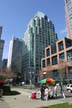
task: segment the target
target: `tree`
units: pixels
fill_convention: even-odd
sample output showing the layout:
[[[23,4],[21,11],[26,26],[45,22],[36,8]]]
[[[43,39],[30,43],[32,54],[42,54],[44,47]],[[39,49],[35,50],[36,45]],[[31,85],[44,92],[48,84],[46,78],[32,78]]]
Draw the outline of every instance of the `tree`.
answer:
[[[59,74],[61,82],[65,82],[63,81],[65,80],[67,75],[66,74],[66,66],[67,68],[66,62],[60,59],[59,64]]]

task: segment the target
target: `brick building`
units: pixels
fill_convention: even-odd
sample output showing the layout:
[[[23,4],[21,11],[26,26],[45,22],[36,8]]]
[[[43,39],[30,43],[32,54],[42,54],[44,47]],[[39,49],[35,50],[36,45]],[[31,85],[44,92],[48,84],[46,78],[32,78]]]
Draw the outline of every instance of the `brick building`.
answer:
[[[56,53],[52,53],[53,51],[53,50],[52,46],[49,46],[45,48],[45,57],[41,59],[41,65],[40,76],[41,80],[42,78],[51,77],[57,80],[61,80],[61,76],[62,78],[62,80],[72,80],[72,40],[68,38],[63,38],[65,39],[59,40],[56,42]]]

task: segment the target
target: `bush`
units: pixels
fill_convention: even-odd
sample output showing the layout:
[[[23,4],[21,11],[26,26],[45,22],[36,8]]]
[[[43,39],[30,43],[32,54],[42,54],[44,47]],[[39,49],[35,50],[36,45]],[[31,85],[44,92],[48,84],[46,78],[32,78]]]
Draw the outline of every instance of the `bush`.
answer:
[[[4,96],[8,96],[15,95],[19,95],[20,93],[21,92],[13,91],[8,92],[10,93],[5,93]]]
[[[3,94],[5,95],[6,94],[10,94],[11,89],[10,86],[6,86],[8,85],[4,86],[3,87]]]
[[[14,95],[19,95],[20,93],[16,91],[11,91],[11,90],[10,86],[4,85],[2,89],[3,89],[3,95],[7,96]]]
[[[16,91],[12,91],[11,90],[10,95],[19,95],[21,93]]]

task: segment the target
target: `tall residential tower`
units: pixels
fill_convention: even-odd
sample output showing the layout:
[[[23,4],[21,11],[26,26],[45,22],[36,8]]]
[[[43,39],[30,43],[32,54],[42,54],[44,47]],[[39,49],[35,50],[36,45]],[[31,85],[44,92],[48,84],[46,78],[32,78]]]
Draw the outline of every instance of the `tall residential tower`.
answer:
[[[33,80],[31,81],[35,82],[33,81],[37,82],[39,78],[39,71],[41,67],[41,59],[44,55],[44,48],[48,46],[48,45],[52,45],[52,46],[56,47],[54,46],[55,44],[55,43],[57,40],[57,34],[55,33],[55,29],[54,25],[50,19],[43,13],[41,12],[37,12],[37,14],[31,19],[29,23],[26,31],[24,35],[24,46],[23,50],[24,48],[23,61],[23,68],[24,66],[23,71],[26,82],[27,81]],[[55,53],[55,50],[54,51]]]
[[[65,0],[65,7],[66,19],[66,25],[67,33],[67,37],[71,38],[72,40],[72,0]]]

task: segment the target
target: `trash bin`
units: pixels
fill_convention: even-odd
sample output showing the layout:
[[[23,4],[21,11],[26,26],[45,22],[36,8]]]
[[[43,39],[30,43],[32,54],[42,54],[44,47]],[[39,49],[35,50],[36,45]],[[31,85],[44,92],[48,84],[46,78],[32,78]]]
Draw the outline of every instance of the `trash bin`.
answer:
[[[31,97],[32,99],[36,99],[36,93],[34,92],[32,92]]]
[[[41,92],[39,91],[37,91],[36,95],[36,99],[41,99]]]

